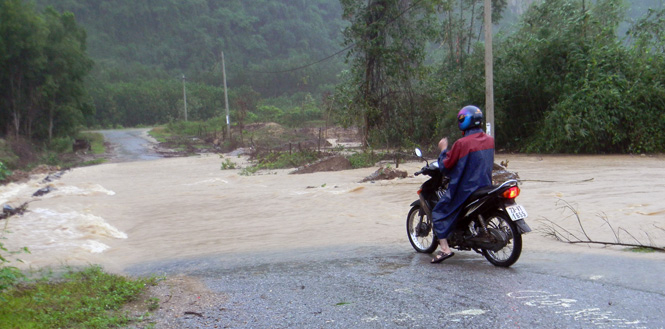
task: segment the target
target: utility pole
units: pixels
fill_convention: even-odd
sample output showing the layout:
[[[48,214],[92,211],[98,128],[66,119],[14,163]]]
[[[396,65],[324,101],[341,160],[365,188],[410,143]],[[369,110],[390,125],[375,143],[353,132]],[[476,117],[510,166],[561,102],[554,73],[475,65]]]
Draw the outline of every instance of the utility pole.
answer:
[[[223,51],[221,52],[222,62],[223,75],[224,87],[225,98],[226,116],[226,125],[227,123],[226,138],[229,139],[230,137],[230,123],[229,108],[228,101],[227,86],[225,68],[225,64]]]
[[[187,116],[187,105],[186,90],[185,81],[186,83],[186,78],[184,74],[182,75],[183,85],[183,90],[184,108],[184,120],[187,121],[188,121]]]
[[[493,65],[492,42],[492,17],[491,0],[485,0],[484,5],[485,50],[485,59],[486,99],[485,106],[487,115],[486,126],[486,132],[490,137],[495,137],[494,116],[494,104],[493,81]]]

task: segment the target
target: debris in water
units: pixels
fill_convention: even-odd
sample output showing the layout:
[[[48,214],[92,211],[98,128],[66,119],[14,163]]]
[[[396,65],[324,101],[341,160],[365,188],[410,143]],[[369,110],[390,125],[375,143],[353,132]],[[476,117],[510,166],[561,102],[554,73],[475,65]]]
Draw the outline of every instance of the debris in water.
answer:
[[[51,182],[57,179],[60,179],[62,176],[66,171],[64,170],[62,171],[56,172],[45,177],[42,181],[42,183],[46,183]]]
[[[518,173],[507,170],[508,160],[501,162],[501,165],[494,163],[492,175],[493,184],[500,184],[508,180],[516,179],[514,180],[520,180]]]
[[[35,197],[44,195],[51,192],[52,191],[56,190],[55,188],[50,185],[40,189],[34,193],[33,194],[32,196]]]
[[[380,167],[377,171],[363,179],[361,183],[363,182],[379,180],[389,180],[397,178],[406,178],[408,175],[406,171],[399,170],[392,168],[386,168]]]
[[[26,211],[28,202],[26,202],[17,208],[13,208],[12,206],[5,204],[3,207],[2,213],[0,215],[0,220],[5,219],[17,214],[23,214],[24,211]]]

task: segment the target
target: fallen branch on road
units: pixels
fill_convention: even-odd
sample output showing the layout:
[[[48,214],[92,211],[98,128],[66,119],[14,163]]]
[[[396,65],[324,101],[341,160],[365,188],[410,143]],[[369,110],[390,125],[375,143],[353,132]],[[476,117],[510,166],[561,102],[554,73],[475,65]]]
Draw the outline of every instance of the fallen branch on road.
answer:
[[[599,241],[592,239],[586,231],[577,210],[567,202],[563,200],[558,200],[557,205],[563,204],[561,207],[572,212],[572,215],[576,217],[578,225],[581,230],[581,235],[577,234],[544,217],[541,221],[545,224],[544,235],[555,238],[556,240],[572,244],[594,244],[618,246],[649,249],[656,251],[665,252],[665,247],[660,247],[655,244],[648,232],[643,232],[649,240],[650,244],[643,243],[632,234],[623,228],[620,227],[616,229],[613,227],[605,214],[600,217],[610,229],[615,238],[615,241]],[[620,235],[622,232],[630,237],[636,243],[629,243],[621,241]],[[655,228],[665,231],[663,228],[654,225]]]

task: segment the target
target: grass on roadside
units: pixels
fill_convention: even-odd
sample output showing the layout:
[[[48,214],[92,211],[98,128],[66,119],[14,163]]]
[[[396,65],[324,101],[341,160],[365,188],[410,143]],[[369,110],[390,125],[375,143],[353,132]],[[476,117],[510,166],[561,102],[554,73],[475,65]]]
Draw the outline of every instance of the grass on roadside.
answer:
[[[271,152],[262,154],[257,156],[255,165],[244,168],[239,174],[247,176],[254,174],[259,170],[268,169],[277,169],[294,168],[314,162],[322,156],[317,151],[305,151],[307,150],[299,152]]]
[[[97,159],[86,161],[80,164],[80,166],[91,166],[99,164],[105,163],[109,160],[105,158],[99,158]]]
[[[384,153],[378,153],[371,151],[366,151],[362,152],[357,152],[347,156],[350,162],[353,169],[372,167],[379,161],[383,159],[385,155]]]
[[[59,279],[41,280],[29,283],[17,284],[0,293],[0,328],[112,328],[128,324],[133,320],[129,315],[122,312],[121,308],[128,302],[137,298],[147,285],[156,285],[156,278],[140,279],[135,280],[120,276],[106,273],[98,266],[93,266],[79,271],[70,270]],[[146,305],[147,310],[151,305]]]
[[[84,139],[89,141],[91,146],[91,152],[94,154],[102,154],[106,152],[106,149],[104,143],[104,135],[100,133],[90,132],[80,132],[78,138],[79,139]]]
[[[168,131],[165,127],[161,126],[157,127],[155,127],[148,131],[148,134],[156,140],[161,143],[166,142],[168,137],[171,137],[173,134]]]
[[[295,168],[312,163],[320,159],[323,155],[315,151],[309,151],[305,150],[300,152],[273,152],[257,155],[254,165],[241,169],[240,175],[250,176],[260,170],[271,169]],[[366,152],[357,152],[347,156],[351,163],[351,167],[354,169],[370,167],[374,166],[377,162],[385,158],[385,153],[368,151]],[[229,169],[227,164],[222,163],[222,169]]]

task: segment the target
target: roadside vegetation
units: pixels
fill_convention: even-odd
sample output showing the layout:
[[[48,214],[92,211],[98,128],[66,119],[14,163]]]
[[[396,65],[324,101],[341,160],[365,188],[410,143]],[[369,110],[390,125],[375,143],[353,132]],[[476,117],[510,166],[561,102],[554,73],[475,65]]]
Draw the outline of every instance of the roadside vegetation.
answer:
[[[69,269],[64,273],[56,276],[50,273],[36,279],[28,279],[10,267],[1,267],[0,274],[13,273],[15,278],[5,281],[5,286],[0,291],[0,327],[5,328],[116,328],[144,319],[127,313],[122,310],[123,305],[138,298],[148,285],[156,284],[157,278],[147,278],[133,279],[106,273],[98,265],[82,269]],[[149,311],[155,309],[154,301],[146,301],[144,316],[149,315]]]
[[[29,173],[40,166],[47,166],[54,169],[62,170],[74,167],[93,165],[103,163],[107,160],[104,156],[107,152],[102,133],[80,132],[74,137],[58,137],[47,143],[31,143],[22,139],[0,139],[0,184],[28,178]],[[73,149],[73,145],[76,140],[85,141],[91,148],[75,151]]]
[[[384,151],[378,152],[367,150],[347,151],[338,149],[330,152],[319,152],[307,150],[294,152],[282,151],[272,152],[261,154],[254,154],[251,159],[253,160],[252,165],[242,168],[239,174],[248,176],[256,173],[261,170],[280,169],[296,168],[311,164],[319,160],[337,155],[342,156],[349,160],[350,165],[350,169],[366,168],[375,166],[377,162],[384,160],[395,160],[394,153]],[[222,169],[236,169],[235,164],[231,165],[232,162],[227,157],[222,164]]]
[[[146,6],[130,1],[102,7],[82,1],[40,1],[0,0],[0,37],[3,44],[15,45],[2,51],[0,69],[0,126],[1,144],[12,144],[13,153],[0,159],[9,170],[24,170],[38,162],[69,167],[73,161],[59,157],[83,128],[166,126],[180,135],[213,134],[219,136],[208,142],[224,150],[250,146],[262,137],[246,127],[260,123],[273,122],[289,128],[342,126],[359,128],[363,146],[369,149],[396,149],[411,145],[432,145],[442,136],[459,137],[455,124],[455,109],[467,104],[485,105],[481,0],[464,1],[442,5],[437,1],[422,1],[404,9],[397,0],[382,1],[322,0],[300,3],[281,1],[257,1],[239,8],[236,2],[190,1]],[[599,153],[656,153],[665,151],[664,132],[656,128],[665,123],[665,94],[663,42],[665,9],[655,0],[634,1],[608,0],[560,0],[541,2],[495,2],[493,18],[502,31],[495,39],[495,118],[497,149],[528,152]],[[226,49],[229,118],[235,135],[227,139],[222,65],[220,49]],[[191,154],[200,152],[198,141],[172,139],[174,151]],[[325,57],[341,47],[347,47],[344,52],[313,65],[297,68]],[[193,37],[195,49],[177,47]],[[214,38],[207,31],[227,31]],[[16,159],[37,155],[21,164]],[[92,158],[86,165],[104,161]],[[267,26],[251,22],[269,22]]]

